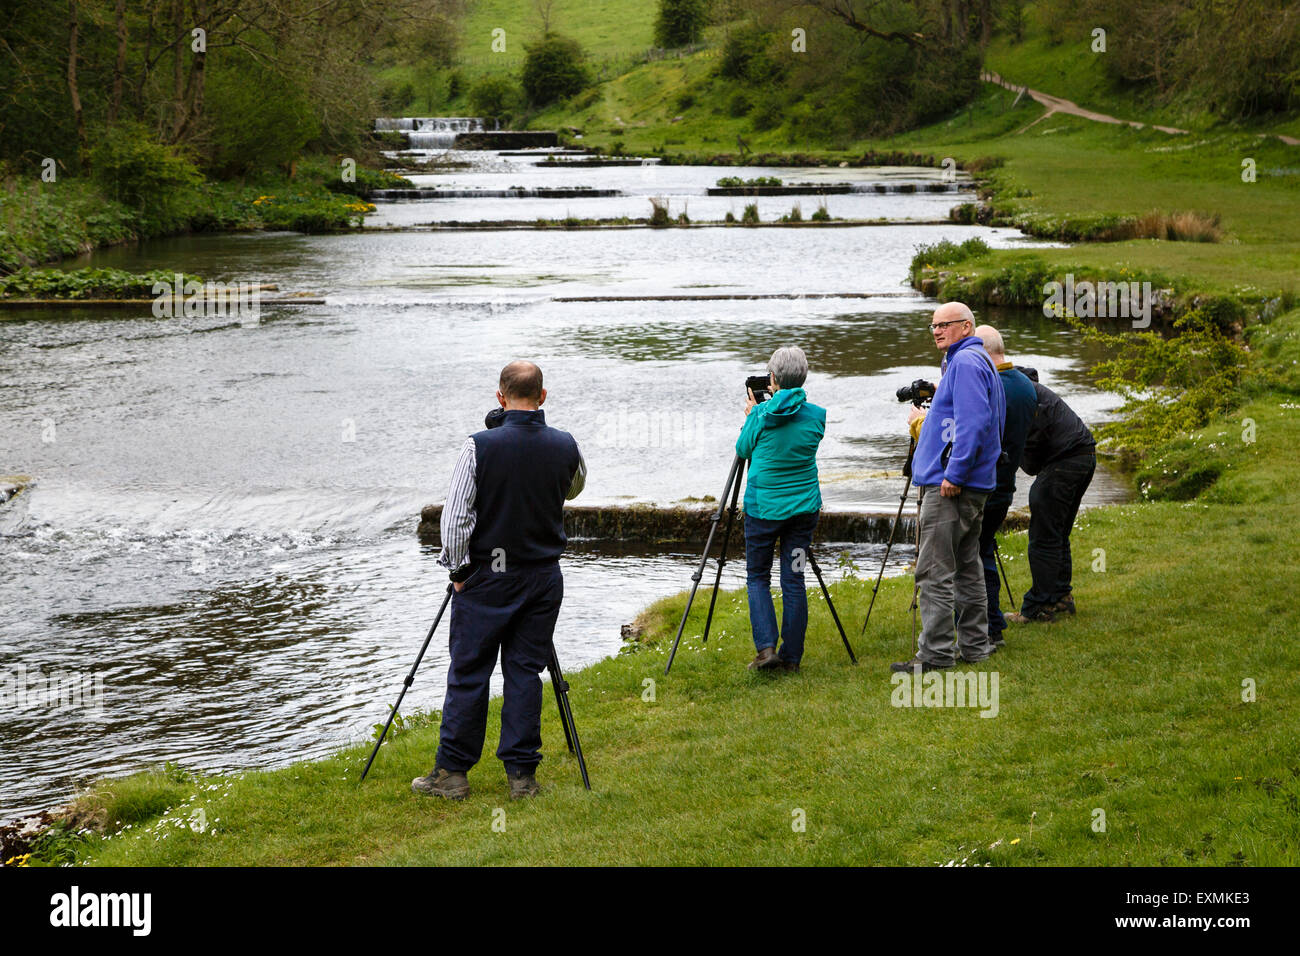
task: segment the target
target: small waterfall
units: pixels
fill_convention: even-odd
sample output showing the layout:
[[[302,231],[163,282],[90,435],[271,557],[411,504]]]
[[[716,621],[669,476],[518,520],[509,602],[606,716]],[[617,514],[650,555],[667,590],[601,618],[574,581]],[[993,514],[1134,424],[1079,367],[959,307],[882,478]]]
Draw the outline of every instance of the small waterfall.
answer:
[[[373,128],[377,131],[394,131],[406,133],[407,148],[419,150],[449,149],[454,146],[457,136],[466,133],[485,132],[488,128],[486,119],[478,117],[404,117],[400,118],[376,118]],[[493,121],[492,129],[498,125]]]

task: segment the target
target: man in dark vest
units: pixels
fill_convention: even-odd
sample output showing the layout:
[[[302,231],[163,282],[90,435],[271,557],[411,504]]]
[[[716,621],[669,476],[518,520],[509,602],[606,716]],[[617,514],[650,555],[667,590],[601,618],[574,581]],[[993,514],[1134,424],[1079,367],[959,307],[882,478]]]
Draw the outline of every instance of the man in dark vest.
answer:
[[[500,652],[504,689],[498,757],[504,763],[512,799],[539,793],[535,770],[540,761],[542,686],[540,674],[550,661],[553,632],[564,592],[559,560],[567,542],[562,521],[564,500],[576,497],[585,485],[586,465],[571,434],[548,426],[540,408],[546,397],[541,370],[532,362],[516,361],[502,369],[496,398],[503,410],[497,426],[470,436],[461,450],[442,515],[440,564],[448,568],[455,588],[450,617],[450,662],[435,765],[430,774],[411,782],[415,792],[459,800],[470,793],[466,772],[480,759],[486,731],[490,678]]]

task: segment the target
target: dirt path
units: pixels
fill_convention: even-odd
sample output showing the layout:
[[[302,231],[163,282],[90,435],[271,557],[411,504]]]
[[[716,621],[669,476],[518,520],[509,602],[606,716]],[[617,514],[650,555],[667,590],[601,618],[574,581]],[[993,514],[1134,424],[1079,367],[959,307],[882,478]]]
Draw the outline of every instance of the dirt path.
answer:
[[[1071,101],[1009,82],[996,73],[985,70],[981,75],[981,79],[1027,95],[1048,109],[1045,114],[1017,132],[1023,132],[1056,113],[1063,113],[1098,122],[1129,126],[1140,129],[1148,125],[1140,122],[1124,120],[1105,114],[1085,109]],[[1151,128],[1170,134],[1186,135],[1188,130],[1153,124]],[[1280,134],[1272,134],[1288,145],[1300,145],[1300,139]]]

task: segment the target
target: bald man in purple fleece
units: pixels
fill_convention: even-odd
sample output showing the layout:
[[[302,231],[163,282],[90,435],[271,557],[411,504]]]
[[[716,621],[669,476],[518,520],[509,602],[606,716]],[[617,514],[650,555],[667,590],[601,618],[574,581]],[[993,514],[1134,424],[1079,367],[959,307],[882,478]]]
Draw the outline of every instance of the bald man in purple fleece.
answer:
[[[920,488],[920,540],[915,573],[922,624],[917,653],[913,660],[891,664],[891,671],[926,671],[954,667],[956,654],[965,662],[980,662],[995,652],[987,630],[987,600],[979,543],[984,503],[997,484],[996,472],[1005,417],[1005,395],[996,370],[976,335],[973,312],[962,303],[950,302],[935,310],[931,327],[936,347],[944,352],[943,373],[921,428],[913,459],[913,482]],[[913,407],[911,419],[919,417],[920,411]]]

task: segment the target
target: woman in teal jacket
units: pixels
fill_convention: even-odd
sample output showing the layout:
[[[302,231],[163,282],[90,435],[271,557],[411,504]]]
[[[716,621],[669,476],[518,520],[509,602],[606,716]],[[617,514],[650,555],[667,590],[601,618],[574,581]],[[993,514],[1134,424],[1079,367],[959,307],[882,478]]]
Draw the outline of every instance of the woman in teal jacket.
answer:
[[[748,606],[757,655],[749,668],[799,670],[807,622],[807,601],[803,574],[822,503],[815,455],[825,431],[826,410],[809,402],[802,386],[808,374],[807,358],[799,347],[783,347],[774,352],[768,364],[773,396],[758,405],[751,390],[746,408],[746,420],[736,444],[736,455],[750,462],[744,500]],[[780,652],[776,650],[778,632],[771,590],[771,570],[774,548],[779,542],[783,608]]]

